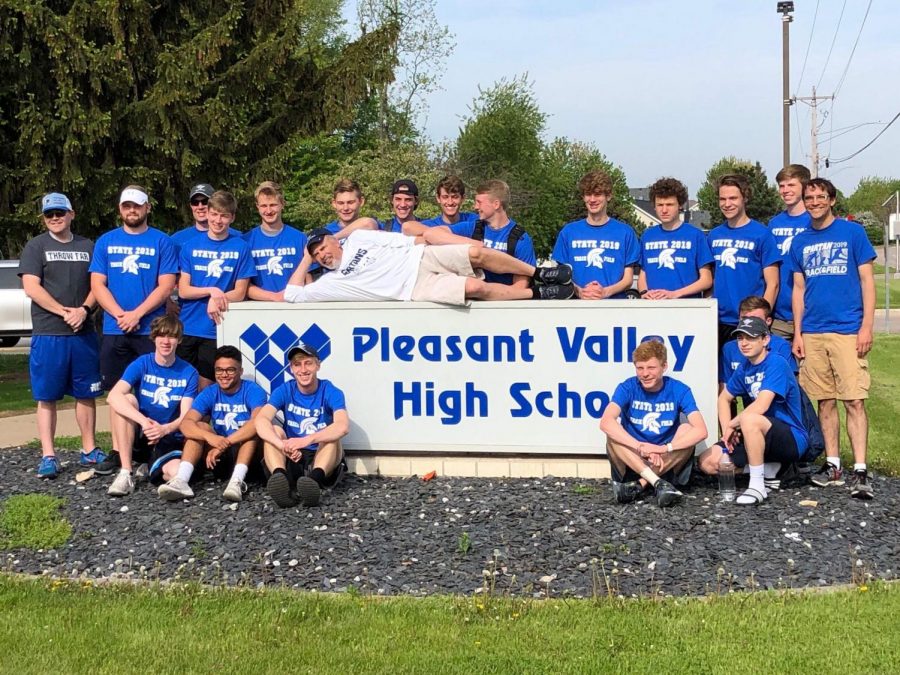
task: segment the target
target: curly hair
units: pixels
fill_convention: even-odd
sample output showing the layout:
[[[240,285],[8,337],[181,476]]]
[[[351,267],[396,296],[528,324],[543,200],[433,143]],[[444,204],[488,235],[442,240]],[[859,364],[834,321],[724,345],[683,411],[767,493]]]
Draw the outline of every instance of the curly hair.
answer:
[[[661,364],[667,364],[667,347],[662,343],[655,340],[648,340],[638,345],[633,352],[632,357],[633,363],[645,362],[653,358],[657,358]]]
[[[688,200],[688,194],[686,186],[676,179],[671,177],[665,177],[658,180],[650,187],[649,192],[650,202],[655,203],[656,198],[665,198],[674,197],[677,199],[679,207],[683,206]]]
[[[597,194],[602,194],[608,196],[612,196],[612,181],[609,175],[604,171],[598,169],[589,172],[580,179],[578,184],[579,194],[583,196]]]

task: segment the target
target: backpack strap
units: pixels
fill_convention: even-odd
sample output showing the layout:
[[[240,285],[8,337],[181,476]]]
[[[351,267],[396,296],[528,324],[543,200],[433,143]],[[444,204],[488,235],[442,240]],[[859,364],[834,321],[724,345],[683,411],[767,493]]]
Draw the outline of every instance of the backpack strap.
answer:
[[[470,238],[477,241],[484,241],[485,229],[486,225],[486,221],[482,219],[476,220],[473,232]]]
[[[515,258],[516,249],[518,242],[525,233],[525,230],[517,224],[510,231],[507,241],[507,245],[506,252]]]

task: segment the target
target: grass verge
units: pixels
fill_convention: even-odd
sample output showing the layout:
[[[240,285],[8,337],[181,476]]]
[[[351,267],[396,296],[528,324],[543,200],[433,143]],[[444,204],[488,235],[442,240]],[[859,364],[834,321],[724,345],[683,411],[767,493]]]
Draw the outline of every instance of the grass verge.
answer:
[[[895,309],[900,308],[900,279],[889,279],[890,295],[890,308]],[[876,308],[884,309],[886,305],[885,298],[885,286],[883,277],[875,280],[876,300]]]
[[[60,514],[60,509],[64,503],[63,499],[44,494],[26,494],[8,497],[0,508],[0,549],[52,549],[62,547],[71,535],[72,527]]]
[[[81,436],[58,436],[55,440],[55,448],[63,450],[77,451],[81,449]],[[97,432],[95,435],[95,441],[99,447],[109,450],[112,446],[111,432]],[[33,439],[25,445],[30,449],[41,450],[40,442],[36,439]]]
[[[534,601],[505,598],[376,598],[346,595],[323,595],[277,590],[262,591],[213,589],[191,586],[163,588],[122,586],[92,587],[68,582],[0,577],[0,605],[17,610],[0,613],[0,652],[8,672],[260,672],[371,673],[658,672],[888,672],[900,661],[900,587],[879,585],[823,594],[764,593],[685,600]],[[840,626],[841,635],[852,636],[852,648],[822,649],[818,633],[822,626]]]

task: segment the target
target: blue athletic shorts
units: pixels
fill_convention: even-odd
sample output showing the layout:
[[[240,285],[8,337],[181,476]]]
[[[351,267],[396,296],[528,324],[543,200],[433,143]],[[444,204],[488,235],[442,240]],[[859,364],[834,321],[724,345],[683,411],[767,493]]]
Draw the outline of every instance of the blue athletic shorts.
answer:
[[[37,335],[32,337],[29,364],[33,400],[48,402],[61,400],[66,394],[78,399],[92,399],[101,395],[101,381],[99,369],[99,346],[96,334],[92,332],[84,334],[67,336]]]
[[[128,365],[140,356],[154,351],[155,345],[148,335],[126,334],[102,335],[100,342],[101,346],[101,378],[102,388],[106,391],[111,390],[120,379]]]

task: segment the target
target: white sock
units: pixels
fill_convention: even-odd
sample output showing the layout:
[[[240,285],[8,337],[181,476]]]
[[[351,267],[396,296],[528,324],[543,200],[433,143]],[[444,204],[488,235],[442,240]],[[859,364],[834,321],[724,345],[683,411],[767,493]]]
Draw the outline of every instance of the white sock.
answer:
[[[764,465],[764,477],[767,479],[774,479],[776,475],[781,468],[781,463],[775,462],[766,462]]]
[[[834,466],[839,469],[841,468],[841,461],[839,456],[837,457],[832,457],[828,456],[830,457],[826,457],[827,462],[831,463]]]
[[[125,474],[129,476],[131,476],[132,472],[130,469],[126,469],[122,468],[119,472],[121,474]]]
[[[855,463],[854,466],[854,471],[866,471],[867,469],[867,464],[865,463]]]
[[[660,479],[648,466],[641,471],[640,476],[646,480],[651,486],[655,486]]]
[[[767,493],[764,482],[764,465],[749,465],[750,475],[749,487],[759,491],[762,495],[767,495]]]
[[[192,476],[194,468],[193,464],[189,462],[182,460],[179,464],[176,476],[176,478],[183,480],[184,482],[188,482]]]
[[[248,470],[248,466],[244,464],[236,464],[232,475],[231,480],[238,481],[244,481],[246,477]]]

